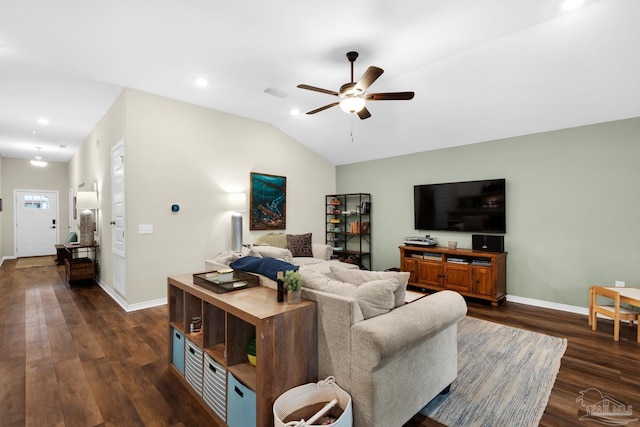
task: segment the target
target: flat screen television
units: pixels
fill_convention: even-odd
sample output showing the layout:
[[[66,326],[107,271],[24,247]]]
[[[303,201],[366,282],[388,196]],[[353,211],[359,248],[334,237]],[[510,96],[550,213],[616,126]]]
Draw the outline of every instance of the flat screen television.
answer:
[[[506,233],[505,179],[486,180],[420,185],[414,185],[414,217],[416,230],[425,230],[494,233]]]

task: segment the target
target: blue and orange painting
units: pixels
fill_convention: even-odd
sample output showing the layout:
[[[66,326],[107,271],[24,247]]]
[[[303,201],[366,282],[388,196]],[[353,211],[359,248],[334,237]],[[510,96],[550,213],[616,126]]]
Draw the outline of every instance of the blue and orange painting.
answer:
[[[251,187],[250,206],[250,230],[282,230],[286,229],[286,177],[252,172],[250,180]]]

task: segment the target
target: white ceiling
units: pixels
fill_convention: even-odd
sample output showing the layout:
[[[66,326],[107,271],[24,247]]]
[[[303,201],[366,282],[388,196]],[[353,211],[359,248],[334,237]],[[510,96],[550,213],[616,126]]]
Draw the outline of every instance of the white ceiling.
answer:
[[[581,9],[563,13],[559,0],[341,0],[305,1],[117,0],[1,0],[0,5],[0,156],[33,159],[38,145],[45,160],[67,162],[125,86],[270,123],[336,165],[502,138],[640,116],[640,57],[638,53],[640,0],[591,0]],[[351,78],[345,53],[353,49],[361,54],[355,64],[356,80],[372,64],[386,70],[368,92],[416,91],[412,101],[375,101],[367,105],[373,117],[362,121],[336,107],[313,115],[290,115],[293,107],[305,112],[335,101],[333,96],[295,88],[300,82],[336,91]],[[208,78],[210,85],[203,89],[193,85],[196,77]],[[268,87],[289,94],[283,98],[264,93]],[[49,126],[38,125],[39,117],[49,118]]]

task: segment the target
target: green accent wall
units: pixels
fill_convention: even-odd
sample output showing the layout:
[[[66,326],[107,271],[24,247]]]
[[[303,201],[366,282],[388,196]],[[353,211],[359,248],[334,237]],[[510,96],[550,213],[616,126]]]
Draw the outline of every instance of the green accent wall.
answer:
[[[415,230],[413,223],[413,185],[498,178],[506,178],[507,228],[504,247],[508,254],[507,290],[509,295],[582,307],[588,307],[588,287],[595,284],[613,286],[615,280],[625,281],[628,286],[640,286],[640,188],[640,118],[625,120],[480,143],[340,166],[336,170],[337,193],[364,192],[372,194],[372,210],[373,268],[377,270],[399,266],[399,249],[405,236],[432,234],[445,247],[448,240],[455,240],[461,248],[471,248],[471,233],[462,233]]]

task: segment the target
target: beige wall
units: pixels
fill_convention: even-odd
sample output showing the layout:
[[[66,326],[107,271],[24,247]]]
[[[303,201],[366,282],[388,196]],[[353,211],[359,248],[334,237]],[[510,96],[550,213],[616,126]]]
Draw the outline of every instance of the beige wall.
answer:
[[[7,158],[0,158],[1,167],[0,174],[1,191],[3,202],[3,211],[0,215],[2,230],[1,234],[2,256],[7,258],[15,256],[14,227],[14,190],[45,190],[58,192],[59,241],[66,239],[69,230],[69,210],[67,174],[67,163],[50,162],[43,168],[31,166],[30,160]],[[51,247],[51,253],[55,255],[55,248]]]
[[[471,247],[471,233],[457,233],[418,231],[413,227],[413,185],[420,184],[499,178],[507,178],[507,231],[505,245],[508,252],[508,293],[515,296],[583,307],[588,305],[588,287],[593,284],[612,285],[615,280],[624,280],[629,285],[640,286],[640,271],[637,266],[640,253],[637,226],[640,209],[640,192],[637,188],[640,178],[640,169],[637,165],[640,154],[640,118],[632,119],[520,137],[342,166],[337,168],[337,192],[372,192],[373,268],[381,269],[399,265],[399,246],[405,236],[431,234],[444,244],[449,240],[457,240],[460,247]]]
[[[324,242],[324,195],[335,192],[335,167],[325,160],[270,125],[134,90],[127,89],[119,98],[70,163],[70,179],[74,190],[80,182],[98,181],[101,208],[99,220],[102,270],[100,278],[108,286],[112,286],[111,266],[110,201],[111,188],[109,167],[111,147],[124,138],[125,150],[127,271],[126,275],[127,305],[138,304],[166,297],[166,276],[203,270],[205,260],[230,247],[230,214],[224,206],[227,191],[248,191],[250,171],[287,176],[287,233],[313,232],[314,241]],[[248,232],[248,211],[244,216],[244,241],[250,243],[265,232]],[[153,225],[153,234],[138,235],[138,226],[145,224]],[[169,208],[173,203],[181,206],[180,212],[174,215]]]

